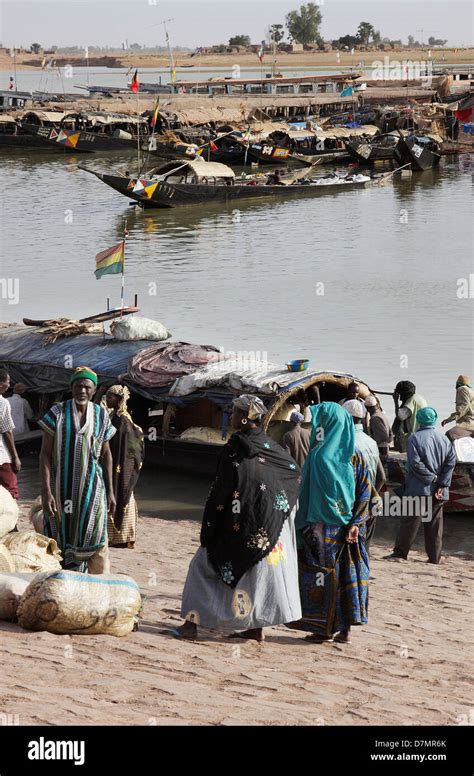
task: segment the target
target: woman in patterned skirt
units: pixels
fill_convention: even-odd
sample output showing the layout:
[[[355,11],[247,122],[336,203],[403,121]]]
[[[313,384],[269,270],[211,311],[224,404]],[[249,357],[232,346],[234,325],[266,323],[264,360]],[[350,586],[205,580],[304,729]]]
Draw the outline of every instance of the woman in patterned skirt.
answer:
[[[130,394],[127,387],[120,385],[114,385],[107,389],[105,400],[105,405],[109,411],[111,424],[116,430],[116,434],[111,440],[110,447],[113,463],[113,488],[116,501],[116,507],[114,516],[108,520],[108,543],[110,547],[133,549],[135,544],[138,519],[138,512],[133,490],[137,482],[139,474],[144,458],[144,437],[141,428],[134,423],[127,409],[127,404]]]
[[[324,402],[311,408],[312,426],[310,449],[303,471],[296,525],[298,543],[299,579],[303,617],[299,622],[287,625],[311,632],[308,639],[316,642],[331,641],[350,642],[350,626],[365,624],[367,620],[368,598],[369,561],[365,546],[366,521],[369,516],[369,505],[372,487],[366,461],[355,447],[355,434],[352,419],[348,412],[334,402]]]
[[[301,615],[298,585],[296,545],[294,522],[300,471],[296,463],[278,444],[261,430],[260,423],[267,409],[259,398],[251,395],[242,395],[233,402],[232,425],[236,431],[222,451],[215,480],[212,486],[205,506],[201,531],[201,545],[191,563],[184,588],[181,612],[186,621],[181,627],[167,630],[174,637],[196,639],[198,625],[226,632],[233,637],[264,641],[262,627],[286,623]]]

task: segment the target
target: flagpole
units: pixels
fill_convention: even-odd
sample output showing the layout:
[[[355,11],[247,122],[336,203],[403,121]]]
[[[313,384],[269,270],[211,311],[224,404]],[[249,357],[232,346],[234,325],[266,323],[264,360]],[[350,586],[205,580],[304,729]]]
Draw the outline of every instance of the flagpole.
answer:
[[[121,279],[121,316],[123,315],[124,303],[124,297],[125,275],[125,247],[126,239],[128,236],[127,224],[127,220],[125,220],[123,240],[122,268]]]

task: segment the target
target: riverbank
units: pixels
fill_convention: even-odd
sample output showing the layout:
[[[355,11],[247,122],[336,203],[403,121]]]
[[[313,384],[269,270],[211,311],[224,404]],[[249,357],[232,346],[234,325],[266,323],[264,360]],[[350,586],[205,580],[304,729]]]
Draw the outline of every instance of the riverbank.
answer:
[[[386,51],[356,51],[352,56],[350,52],[340,52],[338,60],[336,51],[326,52],[300,52],[290,53],[278,52],[277,57],[277,70],[297,67],[308,68],[339,68],[343,70],[352,67],[357,68],[362,61],[369,68],[374,61],[383,61],[387,57],[393,62],[408,60],[419,62],[428,60],[428,49],[413,49],[404,48]],[[191,57],[191,53],[174,52],[174,56],[176,67],[189,66],[189,75],[202,68],[231,68],[235,65],[255,70],[263,68],[254,53],[210,54]],[[101,56],[89,57],[89,67],[146,68],[169,68],[169,58],[167,54],[148,54],[117,52]],[[433,66],[437,66],[473,64],[474,60],[474,47],[465,49],[431,49]],[[16,54],[16,69],[23,70],[40,68],[45,56],[28,53]],[[58,52],[54,55],[47,55],[46,60],[54,58],[60,66],[70,64],[79,68],[87,67],[88,62],[82,55],[67,56]],[[0,57],[0,71],[13,69],[13,60],[8,53],[1,52]],[[271,69],[273,57],[268,53],[263,64],[264,70]],[[179,78],[183,79],[186,74],[179,74]]]
[[[146,725],[174,724],[225,725],[233,724],[326,725],[455,725],[467,720],[472,704],[469,672],[471,628],[466,609],[474,577],[473,562],[461,556],[445,556],[440,567],[427,564],[422,551],[413,551],[408,563],[391,563],[383,560],[388,544],[376,542],[373,551],[369,625],[353,631],[353,645],[310,645],[299,632],[280,627],[266,629],[266,644],[228,640],[218,634],[203,630],[197,643],[177,641],[161,632],[165,627],[180,624],[180,598],[189,563],[198,545],[199,522],[185,518],[194,512],[192,496],[187,504],[182,504],[171,519],[142,515],[140,521],[136,550],[112,550],[112,571],[134,576],[146,598],[143,620],[139,631],[121,639],[107,636],[63,636],[25,631],[13,624],[0,622],[3,690],[0,702],[3,712],[19,716],[19,725],[59,724]],[[27,510],[30,502],[24,501],[18,529],[28,530]],[[170,516],[167,504],[160,504],[162,515]],[[149,508],[140,502],[140,510]]]

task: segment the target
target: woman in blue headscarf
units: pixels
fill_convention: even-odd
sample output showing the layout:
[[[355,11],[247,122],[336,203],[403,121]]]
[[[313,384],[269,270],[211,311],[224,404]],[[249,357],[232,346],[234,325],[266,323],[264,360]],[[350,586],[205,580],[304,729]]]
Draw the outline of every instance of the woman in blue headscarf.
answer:
[[[335,640],[349,643],[351,625],[367,623],[369,564],[364,542],[371,490],[371,482],[365,459],[355,448],[354,424],[348,412],[334,402],[324,402],[311,408],[312,424],[310,451],[303,469],[296,525],[299,550],[299,578],[303,617],[299,622],[289,625],[311,632],[309,639],[319,642]]]

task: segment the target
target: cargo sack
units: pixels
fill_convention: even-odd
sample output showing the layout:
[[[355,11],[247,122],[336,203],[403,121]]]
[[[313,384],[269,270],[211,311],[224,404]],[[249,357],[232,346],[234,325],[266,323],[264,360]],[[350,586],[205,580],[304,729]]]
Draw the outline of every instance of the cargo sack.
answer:
[[[7,535],[11,531],[14,529],[17,523],[19,511],[17,502],[12,496],[9,491],[2,486],[0,486],[0,539]]]
[[[15,572],[15,564],[11,554],[8,549],[4,544],[0,542],[0,572]]]
[[[13,559],[14,565],[13,571],[18,572],[43,572],[61,570],[61,554],[55,540],[39,534],[34,531],[25,531],[11,534],[4,539],[3,543],[8,549]]]
[[[17,610],[21,597],[31,582],[35,580],[38,574],[26,573],[0,573],[0,620],[15,621],[17,616]]]
[[[118,575],[93,575],[64,570],[59,572],[45,575],[30,584],[21,599],[17,612],[18,621],[21,627],[32,630],[44,630],[57,634],[102,634],[123,636],[131,632],[138,623],[138,617],[142,603],[138,584],[130,577]]]
[[[171,334],[164,325],[157,321],[143,317],[132,317],[128,318],[124,317],[113,321],[109,327],[114,339],[123,341],[140,340],[163,341],[169,338]]]

